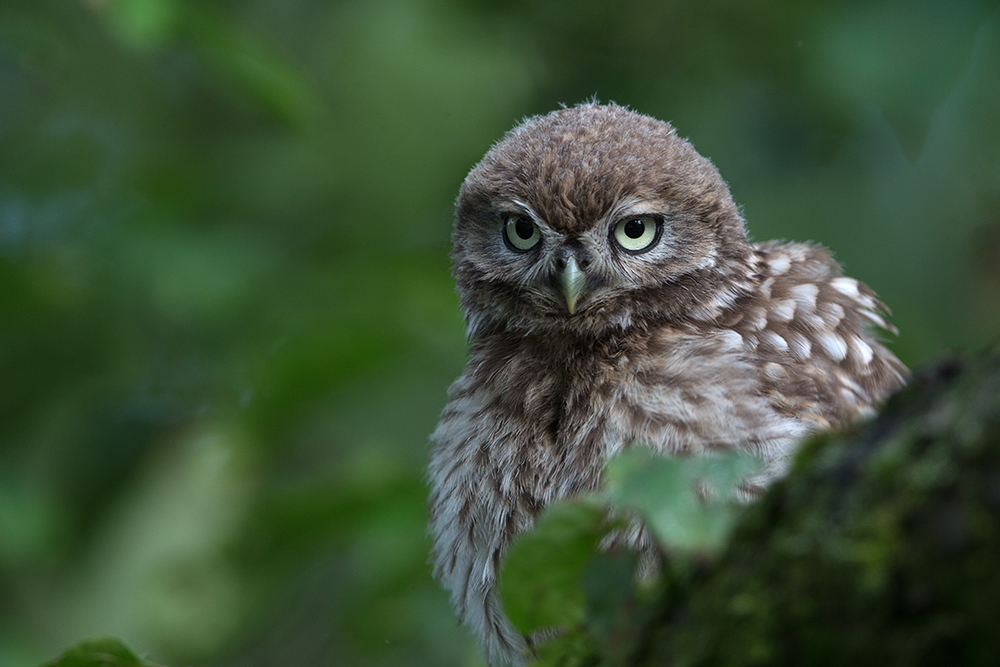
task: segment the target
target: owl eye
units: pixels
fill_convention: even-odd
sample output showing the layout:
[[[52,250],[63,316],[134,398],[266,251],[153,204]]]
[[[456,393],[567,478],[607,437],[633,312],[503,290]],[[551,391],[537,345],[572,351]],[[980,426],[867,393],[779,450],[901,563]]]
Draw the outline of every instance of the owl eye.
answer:
[[[540,232],[536,224],[526,217],[519,215],[510,215],[506,217],[505,232],[505,238],[509,246],[518,251],[527,251],[537,245],[541,237]]]
[[[654,218],[650,216],[641,216],[623,219],[616,224],[613,230],[612,237],[619,246],[630,254],[638,254],[651,248],[657,240],[659,235],[659,226]]]

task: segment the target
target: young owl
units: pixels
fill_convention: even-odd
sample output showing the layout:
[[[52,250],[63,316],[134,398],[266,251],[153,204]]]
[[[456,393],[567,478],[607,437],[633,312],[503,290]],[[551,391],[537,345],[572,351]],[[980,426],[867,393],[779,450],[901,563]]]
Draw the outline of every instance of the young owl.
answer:
[[[844,275],[827,250],[810,243],[749,242],[741,215],[718,171],[668,124],[615,105],[586,104],[530,119],[507,134],[468,175],[458,196],[453,241],[454,274],[467,323],[471,357],[463,374],[449,389],[449,402],[432,437],[430,517],[435,575],[450,592],[457,613],[479,635],[493,663],[522,662],[525,641],[505,617],[497,592],[497,575],[512,538],[531,528],[540,510],[555,500],[597,489],[605,462],[631,443],[642,443],[669,456],[732,450],[750,451],[767,461],[767,472],[746,483],[750,494],[781,474],[802,437],[858,418],[905,382],[906,368],[870,333],[873,325],[890,331],[882,305],[868,287]],[[648,552],[656,549],[641,529],[632,536],[633,548]]]

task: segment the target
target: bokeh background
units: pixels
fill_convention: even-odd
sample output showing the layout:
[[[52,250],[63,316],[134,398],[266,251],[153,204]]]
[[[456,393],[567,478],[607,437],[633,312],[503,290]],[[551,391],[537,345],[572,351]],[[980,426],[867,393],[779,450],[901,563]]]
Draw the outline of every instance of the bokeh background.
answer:
[[[477,653],[428,573],[424,507],[427,436],[464,361],[464,335],[448,263],[451,206],[462,178],[493,141],[522,117],[591,99],[612,100],[674,123],[726,177],[756,239],[811,239],[831,246],[849,273],[870,283],[890,305],[902,335],[890,345],[911,366],[953,349],[983,347],[1000,332],[1000,11],[995,0],[580,1],[474,0],[0,0],[0,666],[32,667],[84,636],[112,633],[155,662],[178,666],[474,665]]]

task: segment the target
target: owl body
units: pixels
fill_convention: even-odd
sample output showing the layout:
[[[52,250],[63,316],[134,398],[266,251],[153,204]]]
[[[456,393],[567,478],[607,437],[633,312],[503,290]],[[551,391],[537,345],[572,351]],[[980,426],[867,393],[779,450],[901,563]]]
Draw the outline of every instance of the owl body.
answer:
[[[507,134],[468,175],[458,199],[453,254],[455,275],[468,326],[471,356],[464,373],[449,390],[449,402],[432,437],[430,519],[436,575],[450,592],[458,614],[476,631],[494,663],[521,662],[526,642],[505,618],[495,585],[502,560],[513,538],[531,528],[538,513],[553,501],[597,489],[606,460],[631,443],[642,443],[669,456],[737,450],[755,453],[768,463],[764,473],[745,482],[748,495],[783,473],[796,444],[806,435],[862,416],[905,380],[906,368],[868,332],[872,325],[888,329],[881,305],[866,286],[844,275],[824,248],[803,244],[749,243],[738,211],[717,171],[667,124],[616,106],[590,105],[561,110],[529,121]],[[628,538],[639,552],[655,552],[652,542],[641,528]]]

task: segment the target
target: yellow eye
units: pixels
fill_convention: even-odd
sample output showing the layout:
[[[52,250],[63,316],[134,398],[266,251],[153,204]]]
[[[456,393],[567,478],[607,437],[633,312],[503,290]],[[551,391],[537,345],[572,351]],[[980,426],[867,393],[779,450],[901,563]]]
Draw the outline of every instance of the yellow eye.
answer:
[[[530,249],[537,245],[541,237],[538,227],[528,217],[517,215],[511,215],[506,218],[505,231],[505,236],[508,243],[514,250],[525,251]]]
[[[658,226],[656,220],[650,216],[624,218],[615,225],[612,235],[616,243],[627,252],[634,254],[638,254],[651,248],[658,238]]]

